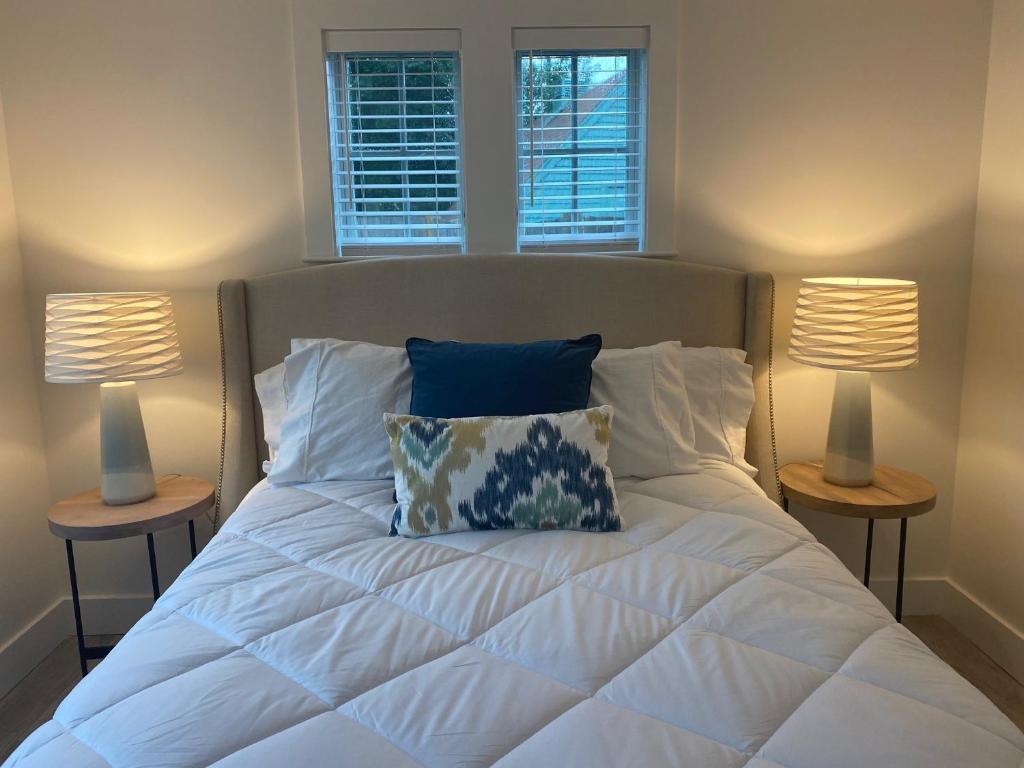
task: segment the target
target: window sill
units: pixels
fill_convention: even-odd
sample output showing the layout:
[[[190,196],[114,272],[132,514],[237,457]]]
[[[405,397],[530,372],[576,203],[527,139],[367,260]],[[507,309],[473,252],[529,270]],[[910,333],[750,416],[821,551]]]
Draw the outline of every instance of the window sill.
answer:
[[[589,255],[610,254],[625,254],[636,255],[642,253],[638,240],[625,240],[623,241],[571,241],[542,244],[524,244],[520,246],[520,253]]]
[[[396,245],[361,245],[344,247],[340,254],[324,256],[308,256],[303,258],[303,262],[309,264],[319,264],[397,256],[448,255],[456,255],[464,253],[463,245],[457,243],[450,244]]]
[[[343,256],[314,258],[310,257],[302,259],[304,264],[313,265],[332,264],[366,260],[376,258],[428,256],[435,255],[457,255],[472,259],[476,254],[470,254],[459,251],[439,252],[413,248],[397,252],[392,249],[384,249],[358,254],[348,254]],[[582,250],[570,250],[564,247],[556,249],[532,249],[504,254],[489,253],[486,255],[536,255],[569,256],[602,255],[628,258],[661,259],[669,260],[677,258],[677,254],[673,253],[630,250],[608,250],[604,251]]]

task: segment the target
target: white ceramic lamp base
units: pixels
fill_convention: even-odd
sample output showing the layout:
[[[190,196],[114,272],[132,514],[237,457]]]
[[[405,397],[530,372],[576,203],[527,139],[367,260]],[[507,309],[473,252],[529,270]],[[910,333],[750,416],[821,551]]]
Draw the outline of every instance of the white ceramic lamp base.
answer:
[[[827,448],[823,471],[824,479],[833,484],[852,487],[865,486],[872,484],[874,473],[874,464],[870,383],[870,373],[858,371],[840,371],[836,373],[835,389],[829,427]]]
[[[135,381],[101,383],[101,495],[105,503],[111,505],[125,505],[145,500],[155,495],[155,483]]]

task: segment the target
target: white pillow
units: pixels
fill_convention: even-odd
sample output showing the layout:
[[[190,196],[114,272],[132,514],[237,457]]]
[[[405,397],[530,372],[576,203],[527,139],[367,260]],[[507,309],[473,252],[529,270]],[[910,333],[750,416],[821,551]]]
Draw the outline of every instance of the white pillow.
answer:
[[[285,366],[283,362],[254,375],[254,384],[262,411],[264,440],[268,447],[269,460],[263,463],[263,473],[268,473],[276,457],[280,443],[281,424],[287,411],[287,393],[285,387]],[[317,343],[322,339],[292,339],[290,345],[291,351],[295,352]],[[336,341],[328,338],[323,341]]]
[[[702,459],[714,459],[734,465],[753,477],[758,471],[745,460],[746,430],[754,402],[754,391],[751,366],[745,363],[746,352],[742,350],[712,347],[698,348],[683,348],[683,365],[692,421],[695,434],[695,446]]]
[[[285,388],[285,366],[283,362],[254,375],[254,385],[261,406],[264,438],[268,447],[269,461],[263,466],[266,473],[275,460],[279,449],[280,442],[281,424],[287,411],[287,400]]]
[[[285,386],[287,394],[287,412],[282,423],[279,451],[267,477],[272,484],[283,484],[328,480],[381,479],[393,476],[387,437],[381,425],[384,412],[407,413],[411,396],[412,372],[405,349],[358,342],[323,339],[293,341],[293,352],[285,360]]]
[[[683,349],[678,341],[633,349],[603,349],[593,362],[591,391],[588,407],[610,405],[614,408],[615,420],[609,453],[609,465],[615,477],[632,476],[647,478],[701,472],[696,448],[684,373]]]

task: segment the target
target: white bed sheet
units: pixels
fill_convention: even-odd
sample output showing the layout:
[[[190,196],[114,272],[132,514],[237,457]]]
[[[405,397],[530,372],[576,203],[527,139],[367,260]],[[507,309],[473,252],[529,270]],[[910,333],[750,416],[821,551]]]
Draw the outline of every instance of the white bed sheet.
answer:
[[[478,766],[747,766],[761,768],[961,766],[1019,768],[1024,760],[1024,736],[984,697],[907,632],[837,559],[735,467],[708,462],[704,473],[617,483],[627,530],[615,534],[504,531],[463,533],[413,540],[386,537],[393,507],[390,482],[331,482],[284,488],[259,485],[155,606],[4,765],[13,766]]]

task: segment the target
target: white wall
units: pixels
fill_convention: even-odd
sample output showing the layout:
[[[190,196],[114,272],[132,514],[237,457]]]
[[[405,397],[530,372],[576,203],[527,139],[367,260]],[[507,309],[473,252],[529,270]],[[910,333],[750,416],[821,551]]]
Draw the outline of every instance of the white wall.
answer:
[[[43,437],[25,296],[21,257],[19,253],[14,198],[10,181],[3,101],[0,94],[0,325],[5,331],[3,350],[3,371],[0,380],[0,527],[0,652],[32,621],[55,601],[65,589],[66,575],[60,541],[48,533],[46,518],[49,499]],[[0,670],[0,696],[4,688],[3,674]]]
[[[893,275],[920,280],[922,297],[922,362],[918,370],[875,377],[878,459],[919,471],[939,484],[940,508],[911,525],[910,576],[945,575],[990,16],[986,0],[731,0],[646,0],[642,2],[492,2],[488,40],[506,45],[507,23],[530,24],[522,8],[542,9],[545,24],[641,24],[629,6],[658,10],[653,36],[677,36],[677,69],[649,73],[657,89],[678,80],[676,163],[650,157],[653,172],[675,174],[674,240],[685,257],[725,265],[771,269],[782,276],[778,309],[778,419],[783,460],[820,455],[831,394],[830,374],[789,364],[783,354],[797,275],[829,273]],[[216,475],[219,426],[219,379],[214,292],[218,280],[299,266],[305,252],[293,48],[317,13],[343,15],[351,24],[388,26],[426,11],[406,0],[336,4],[320,0],[296,0],[294,25],[287,0],[115,0],[86,4],[70,0],[0,1],[0,85],[7,101],[9,141],[39,382],[43,296],[55,291],[170,288],[178,311],[187,372],[179,378],[142,383],[140,390],[156,470]],[[97,393],[92,387],[39,384],[53,497],[96,483]],[[82,547],[81,584],[85,592],[146,592],[145,546],[131,539]],[[855,522],[801,515],[814,531],[859,573],[864,531]],[[185,561],[185,532],[177,529],[158,536],[161,568],[172,576]],[[437,0],[424,6],[438,26],[457,26],[457,11],[483,5],[462,0]],[[891,576],[896,561],[892,525],[880,526],[875,574]]]
[[[186,472],[216,479],[220,423],[220,376],[215,291],[220,279],[300,267],[303,242],[289,11],[287,0],[177,0],[170,2],[44,0],[30,3],[0,3],[0,82],[7,105],[9,143],[36,356],[36,380],[40,382],[44,299],[47,292],[169,289],[176,309],[186,372],[178,377],[139,383],[155,472]],[[98,387],[39,383],[52,497],[57,498],[98,484]],[[84,594],[146,593],[149,589],[145,540],[140,538],[78,546],[80,585]],[[187,532],[182,527],[157,534],[158,559],[166,585],[188,560]]]
[[[219,443],[219,358],[216,335],[215,288],[218,280],[300,267],[305,250],[292,39],[309,40],[319,58],[319,24],[345,28],[414,24],[464,26],[463,67],[496,67],[491,49],[507,50],[507,99],[512,100],[511,26],[581,24],[656,25],[651,37],[667,64],[651,74],[667,121],[674,121],[676,0],[643,0],[631,10],[612,0],[582,5],[575,0],[536,0],[484,5],[472,0],[448,0],[426,6],[395,0],[339,4],[314,0],[296,1],[294,38],[288,0],[177,0],[173,3],[114,0],[88,5],[68,0],[0,2],[0,81],[9,101],[13,175],[18,190],[20,223],[34,334],[41,339],[43,298],[47,292],[171,289],[180,326],[186,371],[181,377],[140,383],[140,396],[156,472],[188,472],[215,478]],[[53,497],[94,485],[98,469],[98,390],[82,385],[40,385]],[[82,592],[144,593],[147,585],[145,543],[131,540],[80,546]],[[670,198],[674,163],[652,164],[659,207],[657,248],[671,248],[674,220]],[[169,577],[183,566],[187,549],[184,530],[173,530],[157,536],[160,566]],[[491,242],[484,231],[476,241],[501,250],[514,248],[514,216],[508,214],[508,230]],[[477,103],[491,97],[475,76],[469,78]],[[501,165],[500,155],[478,146],[474,157]],[[508,206],[514,206],[514,163],[508,162]],[[495,118],[478,110],[466,116],[468,123]],[[671,150],[673,125],[660,127]],[[475,196],[467,204],[484,205],[483,196]]]
[[[514,85],[512,29],[523,27],[562,28],[575,26],[648,28],[647,149],[648,157],[645,241],[647,250],[661,253],[672,250],[674,237],[673,192],[675,160],[677,0],[504,0],[500,2],[472,0],[413,2],[406,0],[293,0],[293,20],[307,253],[312,258],[334,257],[335,250],[330,214],[332,204],[327,150],[324,65],[321,40],[323,30],[426,28],[458,29],[461,33],[461,73],[464,201],[466,205],[466,246],[469,253],[508,253],[516,251],[516,207]],[[508,147],[508,152],[495,151],[495,147]]]
[[[873,376],[876,460],[922,473],[938,485],[939,504],[932,513],[909,523],[908,576],[929,577],[945,575],[953,494],[962,365],[990,19],[990,4],[976,0],[918,0],[847,2],[840,0],[685,0],[680,17],[679,138],[676,205],[678,249],[686,258],[775,272],[779,279],[776,326],[776,414],[782,463],[823,456],[834,373],[792,363],[785,357],[798,277],[830,274],[904,277],[921,283],[921,363],[915,370]],[[797,516],[859,575],[863,564],[865,522],[795,510]],[[879,524],[872,573],[879,579],[895,576],[898,524]]]
[[[995,0],[977,214],[968,339],[961,418],[960,444],[950,564],[950,579],[1014,631],[1024,644],[1024,502],[1021,498],[1021,479],[1024,475],[1024,315],[1024,90],[1024,0]],[[980,643],[999,641],[980,625],[967,628]],[[1019,668],[1024,671],[1024,659],[1019,660]]]

